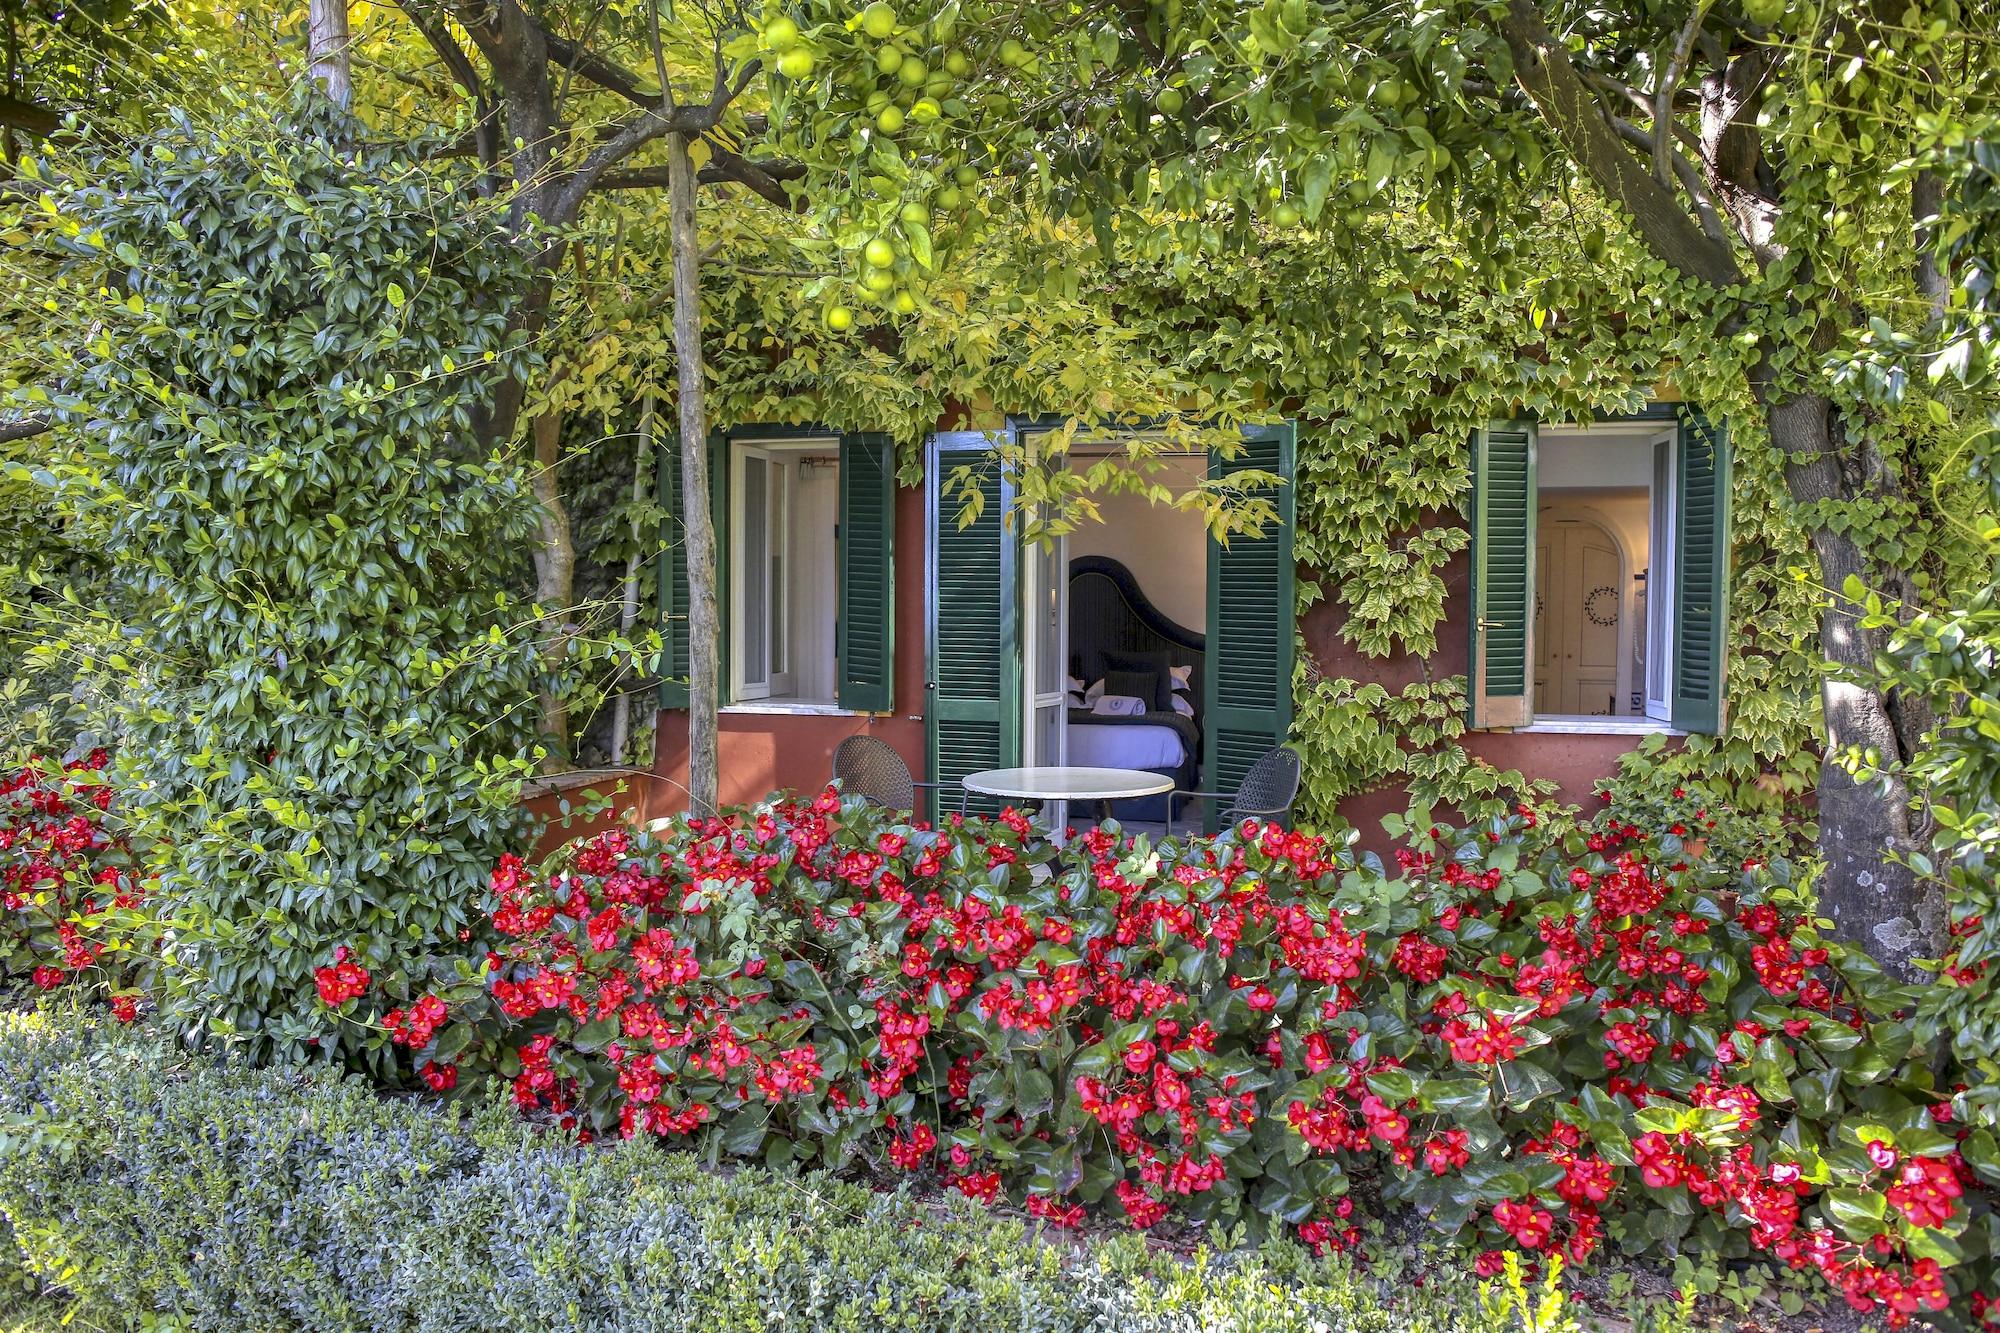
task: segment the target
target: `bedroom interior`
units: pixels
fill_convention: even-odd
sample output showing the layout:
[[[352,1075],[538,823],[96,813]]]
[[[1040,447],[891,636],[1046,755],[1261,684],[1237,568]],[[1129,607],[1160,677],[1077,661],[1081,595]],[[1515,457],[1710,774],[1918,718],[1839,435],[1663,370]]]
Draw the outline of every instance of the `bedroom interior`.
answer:
[[[1046,714],[1061,735],[1036,737],[1036,746],[1051,762],[1151,771],[1173,779],[1177,791],[1200,791],[1207,579],[1206,531],[1200,515],[1152,504],[1143,495],[1115,494],[1100,498],[1100,521],[1082,526],[1043,561],[1030,560],[1030,577],[1043,576],[1033,604],[1043,609],[1038,659],[1063,664],[1063,706]],[[1111,814],[1123,823],[1164,829],[1169,817],[1167,795],[1111,803]],[[1205,455],[1171,455],[1159,480],[1178,492],[1193,486],[1206,474]],[[1177,825],[1200,815],[1199,809],[1182,801],[1172,811]],[[1047,597],[1046,580],[1059,567],[1064,575],[1059,597]],[[1036,687],[1054,682],[1042,673]]]

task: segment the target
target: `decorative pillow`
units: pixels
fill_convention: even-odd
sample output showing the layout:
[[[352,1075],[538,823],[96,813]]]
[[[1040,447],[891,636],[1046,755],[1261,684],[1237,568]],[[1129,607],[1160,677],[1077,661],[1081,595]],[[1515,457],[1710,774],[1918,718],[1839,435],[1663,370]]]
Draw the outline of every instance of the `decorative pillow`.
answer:
[[[1151,709],[1162,706],[1161,698],[1163,673],[1150,670],[1111,669],[1107,671],[1103,683],[1105,696],[1118,695],[1133,696],[1143,701],[1144,709]]]
[[[1172,688],[1176,691],[1190,691],[1192,665],[1174,665],[1169,668]]]
[[[1118,672],[1149,673],[1155,678],[1151,694],[1142,693],[1140,697],[1148,699],[1150,708],[1163,711],[1170,708],[1171,689],[1170,662],[1168,654],[1163,651],[1130,651],[1107,649],[1103,654],[1107,682]]]
[[[1072,689],[1067,694],[1067,706],[1071,708],[1083,708],[1088,706],[1084,695],[1081,691]]]
[[[1172,700],[1173,710],[1180,715],[1192,718],[1196,715],[1195,710],[1186,694],[1177,690],[1173,695]]]
[[[1067,688],[1070,693],[1082,694],[1086,688],[1086,682],[1077,676],[1072,675],[1067,677]]]
[[[1146,699],[1137,696],[1106,693],[1097,700],[1092,709],[1093,713],[1104,716],[1127,717],[1143,716],[1148,710]]]
[[[1092,704],[1105,693],[1105,681],[1100,678],[1090,685],[1084,694],[1084,700],[1087,705]]]

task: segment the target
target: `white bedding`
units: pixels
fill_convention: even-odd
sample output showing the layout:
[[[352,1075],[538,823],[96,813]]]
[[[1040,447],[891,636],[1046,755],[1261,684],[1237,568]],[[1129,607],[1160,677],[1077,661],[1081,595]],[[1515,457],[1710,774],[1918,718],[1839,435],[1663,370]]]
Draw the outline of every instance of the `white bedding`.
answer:
[[[1129,724],[1098,726],[1071,720],[1067,726],[1067,761],[1070,765],[1138,769],[1166,769],[1180,767],[1187,757],[1182,738],[1172,727]]]

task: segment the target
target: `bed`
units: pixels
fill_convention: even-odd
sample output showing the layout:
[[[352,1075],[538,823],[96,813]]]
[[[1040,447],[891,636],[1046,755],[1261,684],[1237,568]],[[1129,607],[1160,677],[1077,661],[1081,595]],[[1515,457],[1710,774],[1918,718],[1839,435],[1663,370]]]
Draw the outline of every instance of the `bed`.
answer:
[[[1105,717],[1086,708],[1069,709],[1066,743],[1068,764],[1139,769],[1170,777],[1181,790],[1199,788],[1202,731],[1200,717],[1206,636],[1167,617],[1145,595],[1132,573],[1119,561],[1105,556],[1078,556],[1069,566],[1069,640],[1072,675],[1088,684],[1109,678],[1126,681],[1156,665],[1161,672],[1182,667],[1188,679],[1183,693],[1195,712],[1191,717],[1174,710],[1168,701],[1172,690],[1157,692],[1146,712],[1130,717]],[[1167,796],[1112,803],[1112,815],[1122,821],[1163,822],[1167,817]]]

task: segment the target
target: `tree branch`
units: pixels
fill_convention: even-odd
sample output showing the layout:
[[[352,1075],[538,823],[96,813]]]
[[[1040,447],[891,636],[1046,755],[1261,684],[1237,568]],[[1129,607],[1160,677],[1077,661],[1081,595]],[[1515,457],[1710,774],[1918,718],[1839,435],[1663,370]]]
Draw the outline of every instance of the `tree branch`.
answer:
[[[612,61],[545,30],[544,36],[549,60],[642,108],[655,108],[659,102],[659,94],[646,91],[635,74]]]
[[[500,154],[500,139],[496,107],[470,58],[435,14],[426,12],[414,4],[404,3],[403,11],[438,56],[453,81],[458,84],[473,101],[477,114],[474,132],[474,141],[480,161],[490,170],[497,166]]]
[[[10,443],[39,435],[51,429],[53,424],[48,416],[36,415],[0,422],[0,444]]]
[[[698,183],[705,185],[732,183],[744,186],[773,204],[788,211],[801,211],[805,205],[784,188],[784,182],[802,180],[806,174],[804,165],[791,162],[755,163],[710,142],[710,161],[697,174]],[[605,190],[667,188],[670,183],[670,172],[663,164],[606,171],[598,177],[595,188]]]
[[[0,125],[38,137],[45,137],[53,133],[60,124],[60,114],[49,108],[0,93]]]
[[[1510,0],[1499,27],[1514,59],[1516,78],[1551,130],[1596,185],[1629,214],[1640,237],[1657,256],[1686,276],[1718,287],[1735,286],[1742,276],[1729,247],[1708,234],[1682,205],[1670,187],[1661,183],[1625,149],[1611,120],[1578,73],[1561,41],[1551,34],[1533,0]]]
[[[1657,161],[1663,154],[1669,162],[1674,173],[1691,198],[1705,234],[1720,245],[1728,246],[1728,237],[1711,196],[1702,181],[1698,168],[1683,155],[1668,148],[1662,148],[1662,138],[1614,115],[1610,121],[1620,137]]]
[[[1669,183],[1669,155],[1671,151],[1671,139],[1666,127],[1672,122],[1674,93],[1691,57],[1693,47],[1710,5],[1710,0],[1698,0],[1681,30],[1669,61],[1654,92],[1652,117],[1656,130],[1654,137],[1653,160],[1656,179],[1663,185]]]

